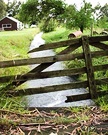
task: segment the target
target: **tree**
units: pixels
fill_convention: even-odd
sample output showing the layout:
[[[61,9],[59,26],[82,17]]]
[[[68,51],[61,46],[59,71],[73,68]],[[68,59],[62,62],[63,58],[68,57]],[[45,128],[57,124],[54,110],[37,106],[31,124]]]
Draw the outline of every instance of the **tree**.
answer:
[[[66,7],[65,10],[63,17],[64,18],[64,22],[66,25],[66,27],[70,29],[71,28],[75,26],[75,18],[77,13],[76,6],[74,5],[70,5]]]
[[[83,5],[80,10],[75,9],[75,5],[71,5],[73,6],[67,8],[68,10],[67,9],[65,14],[67,14],[66,21],[67,19],[66,24],[69,28],[75,27],[76,28],[80,28],[80,29],[83,33],[84,28],[90,27],[91,23],[93,19],[92,17],[93,9],[91,4],[86,2],[87,1],[83,0]]]
[[[90,27],[92,20],[93,20],[92,15],[93,11],[92,6],[90,3],[85,2],[85,0],[83,1],[84,5],[81,7],[80,11],[77,12],[77,16],[75,20],[76,24],[76,26],[78,26],[83,33],[84,28]]]
[[[3,16],[7,15],[6,14],[6,5],[3,0],[0,0],[0,19],[4,17]]]
[[[45,26],[47,26],[51,20],[51,23],[54,19],[54,21],[56,20],[60,20],[61,13],[62,15],[64,12],[65,5],[63,1],[61,0],[29,0],[24,4],[22,4],[20,12],[20,17],[23,22],[26,22],[31,24],[36,23],[37,25],[40,21],[41,23],[41,19],[43,21]]]
[[[38,16],[40,16],[41,8],[39,5],[38,0],[28,0],[27,2],[22,4],[21,7],[19,14],[19,16],[22,22],[32,24],[37,23],[35,22],[39,21],[40,17]]]

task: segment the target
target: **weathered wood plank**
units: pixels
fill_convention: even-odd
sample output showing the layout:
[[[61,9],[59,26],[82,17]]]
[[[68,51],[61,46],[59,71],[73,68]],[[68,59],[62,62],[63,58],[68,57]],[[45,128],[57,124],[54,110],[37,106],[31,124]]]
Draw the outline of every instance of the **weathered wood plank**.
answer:
[[[36,94],[45,93],[59,91],[65,90],[72,89],[76,88],[76,91],[77,89],[78,91],[77,87],[78,88],[84,88],[88,87],[88,82],[87,81],[83,81],[81,82],[80,80],[79,82],[75,82],[66,84],[55,85],[42,87],[36,88],[31,88],[19,90],[17,90],[11,91],[9,89],[7,93],[6,91],[6,95],[9,96],[20,96],[29,95]]]
[[[67,96],[67,100],[64,102],[71,102],[83,100],[91,99],[91,97],[90,93],[87,93],[78,95]]]
[[[59,53],[57,54],[59,55],[63,54],[67,54],[71,53],[77,49],[82,45],[81,41],[80,43],[73,44],[72,46],[69,46],[63,50]]]
[[[13,81],[16,82],[24,81],[29,80],[47,78],[57,77],[64,76],[72,76],[79,75],[85,73],[86,73],[86,67],[83,67],[81,68],[66,69],[62,70],[51,71],[43,72],[36,72],[30,73],[32,72],[22,75],[15,75],[0,77],[0,83],[4,83]],[[99,71],[104,70],[104,71],[108,69],[108,64],[104,65],[92,66],[94,67],[94,71]]]
[[[8,76],[0,77],[0,83],[4,83],[13,81],[16,82],[29,80],[38,79],[50,78],[64,76],[69,76],[78,75],[86,72],[86,68],[84,66],[83,68],[71,69],[66,69],[62,70],[52,71],[41,72],[37,73],[38,72],[34,73],[36,72],[32,73],[29,73],[25,75],[26,74],[22,75],[16,75]]]
[[[66,102],[72,102],[77,101],[90,99],[91,97],[90,93],[83,93],[85,94],[75,95],[67,96],[67,98]],[[100,97],[108,94],[108,91],[101,91],[97,92],[97,95]]]
[[[83,53],[79,53],[81,54],[68,54],[60,55],[52,56],[44,57],[34,58],[26,59],[18,60],[14,60],[8,61],[0,62],[0,68],[13,67],[18,66],[28,65],[37,64],[46,63],[50,63],[54,62],[52,63],[60,61],[74,60],[75,58],[82,59],[83,59]]]
[[[108,78],[102,78],[100,79],[96,79],[96,85],[108,84]]]
[[[46,57],[34,58],[28,59],[16,60],[12,61],[14,60],[10,61],[6,61],[0,62],[0,68],[12,67],[19,66],[27,65],[36,64],[45,63],[46,61],[46,63],[61,61],[72,60],[76,58],[81,59],[83,58],[83,54],[77,54],[71,55],[73,54],[66,54],[68,55],[64,55],[52,56]],[[103,56],[104,53],[105,57],[107,52],[108,54],[108,51],[102,52],[103,51],[99,51],[94,53],[93,51],[92,56],[94,57]]]
[[[108,64],[104,64],[106,65],[101,65],[93,66],[95,72],[96,71],[100,71],[104,70],[102,71],[108,70]]]
[[[88,37],[89,43],[91,44],[92,43],[104,41],[108,41],[108,36],[96,36],[92,37]]]
[[[53,49],[57,48],[62,47],[73,45],[77,43],[80,43],[81,42],[81,38],[76,38],[78,39],[72,39],[64,41],[57,42],[53,43],[49,43],[41,45],[39,48],[35,48],[35,49],[29,51],[28,53],[39,51],[48,50],[49,49]],[[93,37],[89,37],[89,39],[88,39],[90,43],[104,41],[108,41],[108,36],[97,36]]]
[[[37,58],[23,59],[17,60],[3,61],[0,62],[0,68],[12,67],[19,66],[30,65],[35,64],[50,63],[52,63],[48,65],[51,65],[56,62],[61,61],[74,60],[75,58],[79,59],[83,59],[84,57],[83,58],[83,53],[78,53],[80,54],[70,54],[58,55],[54,56],[42,57]],[[108,51],[96,51],[91,53],[92,58],[95,58],[101,56],[106,56],[108,55]]]
[[[28,53],[37,52],[38,51],[42,51],[46,50],[53,49],[61,47],[72,46],[81,45],[80,42],[81,39],[79,37],[78,39],[74,39],[63,41],[51,43],[49,43],[41,45],[37,48],[35,48],[29,51]]]
[[[108,50],[103,50],[105,51],[97,51],[91,52],[92,59],[93,58],[97,58],[101,56],[103,57],[104,56],[108,56]]]
[[[93,43],[89,44],[91,45],[98,48],[105,50],[108,50],[108,45],[103,43],[97,42],[99,43]]]
[[[107,95],[108,95],[108,90],[104,91],[99,91],[97,92],[99,97],[101,97]]]
[[[96,87],[94,75],[94,70],[92,64],[92,60],[91,53],[89,47],[89,43],[88,38],[89,37],[86,36],[82,37],[82,45],[85,57],[85,63],[87,70],[87,78],[89,85],[89,92],[90,94],[92,99],[98,98],[97,97]]]

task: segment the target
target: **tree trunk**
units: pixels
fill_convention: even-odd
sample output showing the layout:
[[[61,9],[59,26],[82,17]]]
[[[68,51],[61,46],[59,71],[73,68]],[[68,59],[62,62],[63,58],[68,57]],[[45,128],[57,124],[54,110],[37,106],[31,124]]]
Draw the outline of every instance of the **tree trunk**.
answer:
[[[80,31],[83,33],[84,28],[82,24],[80,27]]]

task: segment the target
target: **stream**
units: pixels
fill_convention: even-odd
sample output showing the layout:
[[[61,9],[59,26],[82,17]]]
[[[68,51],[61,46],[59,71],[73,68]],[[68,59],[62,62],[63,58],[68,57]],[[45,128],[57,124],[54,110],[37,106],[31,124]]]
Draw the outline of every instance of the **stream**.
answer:
[[[67,100],[66,96],[68,96],[80,94],[87,93],[87,90],[83,88],[79,88],[81,89],[72,89],[66,90],[55,92],[44,93],[40,94],[36,94],[28,96],[26,96],[27,102],[27,107],[61,107],[78,106],[90,106],[94,105],[94,103],[91,99],[87,100],[83,100],[75,102],[71,102],[65,103],[66,98]],[[64,77],[58,77],[42,79],[32,80],[26,82],[27,86],[27,88],[34,88],[48,86],[60,84],[69,83],[75,80],[67,76],[62,76]],[[30,48],[30,50],[36,48],[45,43],[45,42],[42,38],[42,34],[43,34],[42,32],[36,35],[31,43]],[[44,50],[46,51],[35,52],[31,53],[30,56],[31,58],[47,56],[54,56],[55,54],[53,50]],[[44,70],[45,71],[50,71],[64,69],[64,64],[61,62],[57,62],[52,65]],[[32,69],[39,65],[37,64],[30,66],[31,70]]]

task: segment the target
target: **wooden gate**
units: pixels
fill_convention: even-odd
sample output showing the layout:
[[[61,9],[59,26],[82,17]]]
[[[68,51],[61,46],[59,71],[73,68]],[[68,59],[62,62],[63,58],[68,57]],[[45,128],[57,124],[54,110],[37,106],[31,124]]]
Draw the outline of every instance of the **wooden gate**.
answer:
[[[52,56],[37,58],[33,58],[16,60],[4,61],[0,61],[0,68],[4,68],[29,65],[35,64],[39,64],[37,67],[25,74],[2,76],[0,78],[0,83],[5,83],[7,84],[5,88],[1,89],[1,92],[5,92],[7,96],[19,96],[35,94],[51,92],[65,90],[79,88],[87,88],[88,92],[84,94],[78,95],[68,96],[67,98],[67,102],[82,100],[89,99],[94,99],[102,95],[108,94],[108,92],[106,91],[102,91],[98,89],[98,86],[104,84],[108,84],[108,78],[102,78],[96,79],[94,74],[96,73],[94,72],[104,71],[102,70],[107,71],[108,69],[108,63],[96,65],[93,65],[93,62],[92,62],[94,58],[105,57],[107,60],[108,56],[108,36],[100,36],[92,37],[84,36],[80,38],[63,41],[52,43],[42,45],[30,51],[29,52],[29,53],[46,50],[59,48],[63,47],[62,51],[55,55],[56,56]],[[28,88],[16,90],[14,89],[25,82],[29,80],[38,79],[48,78],[64,76],[69,76],[82,75],[80,74],[85,74],[87,75],[86,80],[80,81],[71,82],[67,84],[54,85],[36,88]],[[42,72],[42,71],[56,62],[63,61],[73,61],[75,60],[82,60],[86,63],[83,67],[67,69],[54,71],[48,71]],[[93,47],[98,48],[98,51],[94,51],[90,49],[90,46],[95,46]],[[82,53],[78,53],[76,50],[79,48],[82,49]]]

